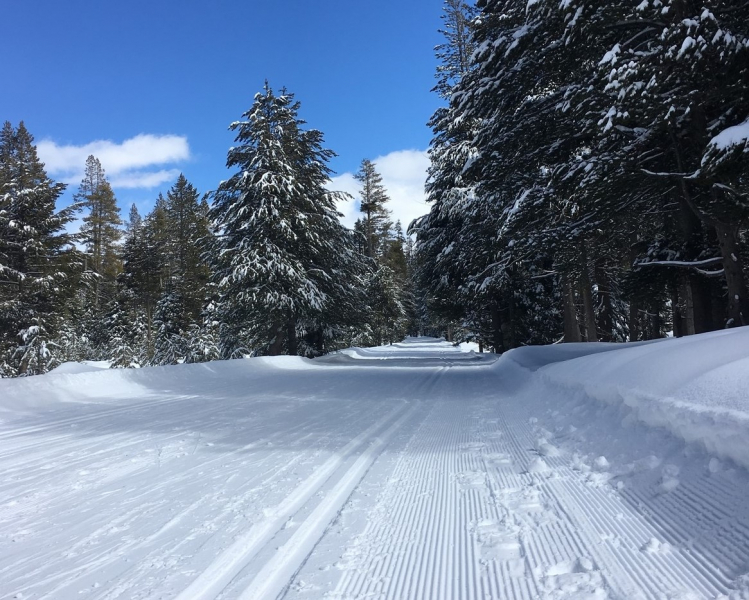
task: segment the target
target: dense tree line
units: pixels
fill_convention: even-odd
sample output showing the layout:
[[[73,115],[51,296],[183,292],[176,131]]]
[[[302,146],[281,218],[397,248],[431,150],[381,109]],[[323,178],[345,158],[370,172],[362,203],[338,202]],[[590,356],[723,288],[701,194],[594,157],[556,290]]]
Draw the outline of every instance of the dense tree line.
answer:
[[[159,195],[151,212],[142,216],[134,205],[123,223],[113,189],[98,158],[90,156],[73,203],[61,211],[55,206],[66,186],[49,179],[23,124],[16,128],[6,122],[0,140],[0,377],[40,374],[67,360],[106,360],[121,368],[194,362],[261,354],[295,354],[313,357],[341,347],[392,342],[417,329],[411,268],[412,244],[406,241],[400,223],[392,224],[386,205],[389,197],[374,163],[365,159],[360,172],[362,218],[351,231],[341,225],[335,204],[346,196],[329,190],[331,150],[324,148],[322,132],[307,128],[299,116],[300,103],[286,90],[276,93],[267,84],[241,119],[231,125],[238,144],[228,152],[227,165],[234,173],[214,191],[201,195],[182,174],[165,195]]]
[[[749,323],[749,244],[749,4],[722,1],[654,0],[592,4],[573,1],[478,0],[474,7],[460,0],[446,0],[437,91],[447,104],[432,116],[431,166],[427,188],[432,210],[410,227],[418,237],[417,272],[431,320],[440,327],[458,326],[499,351],[531,342],[641,340],[661,337],[671,331],[678,336]]]

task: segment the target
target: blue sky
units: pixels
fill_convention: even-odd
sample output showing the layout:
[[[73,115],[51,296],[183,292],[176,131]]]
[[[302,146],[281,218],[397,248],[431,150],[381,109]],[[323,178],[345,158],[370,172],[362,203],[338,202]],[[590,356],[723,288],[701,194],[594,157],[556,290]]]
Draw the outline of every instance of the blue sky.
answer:
[[[40,153],[54,179],[73,182],[67,195],[76,190],[87,153],[97,154],[113,183],[124,214],[132,201],[148,210],[159,191],[166,192],[180,170],[203,192],[213,188],[229,174],[224,167],[227,148],[234,142],[227,127],[247,109],[266,78],[275,89],[286,86],[302,102],[301,118],[325,133],[326,145],[340,155],[331,165],[338,174],[335,187],[352,192],[356,189],[350,175],[364,158],[377,159],[393,198],[393,213],[404,220],[426,210],[421,192],[430,133],[425,123],[440,101],[432,92],[436,62],[432,50],[439,41],[441,0],[357,2],[339,0],[153,1],[99,2],[74,0],[25,0],[4,5],[4,64],[9,67],[0,101],[0,118],[16,124],[23,119],[39,145]]]

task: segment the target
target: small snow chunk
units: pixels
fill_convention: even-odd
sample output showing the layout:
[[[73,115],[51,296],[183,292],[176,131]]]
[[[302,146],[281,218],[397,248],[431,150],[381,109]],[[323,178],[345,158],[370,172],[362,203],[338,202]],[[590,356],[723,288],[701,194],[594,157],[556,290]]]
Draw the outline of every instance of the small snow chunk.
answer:
[[[553,457],[558,456],[560,452],[557,447],[550,443],[544,437],[537,439],[536,448],[537,451],[540,456]]]
[[[594,469],[598,471],[605,471],[609,469],[610,465],[608,461],[605,456],[600,456],[594,461],[593,465]]]
[[[719,473],[722,469],[722,464],[720,460],[714,457],[710,459],[708,466],[708,471],[712,474]]]
[[[588,464],[587,465],[579,454],[574,454],[572,458],[571,465],[570,465],[573,470],[579,471],[583,473],[587,473],[591,471],[591,467]]]
[[[532,460],[528,467],[528,473],[540,473],[549,472],[550,469],[546,462],[539,456]]]
[[[680,480],[678,479],[679,469],[676,465],[669,464],[664,467],[661,481],[658,487],[659,493],[669,493],[676,489],[680,484]]]
[[[661,542],[655,538],[651,538],[641,549],[642,552],[653,555],[661,555],[669,553],[671,550],[671,546],[666,542]]]
[[[659,467],[662,463],[661,459],[653,455],[647,457],[636,461],[633,465],[633,472],[640,472],[649,470],[653,470]]]

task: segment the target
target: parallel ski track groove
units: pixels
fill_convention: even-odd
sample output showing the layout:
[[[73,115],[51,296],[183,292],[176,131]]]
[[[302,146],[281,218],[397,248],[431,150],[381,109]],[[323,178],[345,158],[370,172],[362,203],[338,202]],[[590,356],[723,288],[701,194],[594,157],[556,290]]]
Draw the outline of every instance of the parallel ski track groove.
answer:
[[[381,430],[366,442],[366,447],[351,467],[347,468],[331,491],[325,494],[313,512],[303,522],[288,542],[277,551],[270,560],[263,565],[250,583],[239,596],[239,600],[248,600],[273,599],[284,595],[309,556],[331,525],[337,518],[353,492],[382,452],[389,441],[395,434],[414,414],[421,407],[418,403],[403,412],[399,413],[395,421],[389,420],[385,429]]]
[[[587,530],[587,525],[574,517],[580,511],[564,509],[565,497],[575,505],[582,507],[592,504],[596,508],[582,511],[595,526],[595,537],[606,535],[614,529],[624,543],[624,549],[606,542],[603,547],[617,558],[614,562],[606,561],[599,551],[601,547],[593,543],[594,538],[589,536],[588,548],[598,561],[607,565],[602,574],[613,583],[618,580],[617,588],[621,597],[627,598],[631,587],[621,576],[617,564],[627,564],[629,574],[641,591],[647,590],[652,599],[690,586],[708,598],[730,591],[730,581],[724,576],[719,576],[699,557],[686,548],[669,554],[657,561],[654,557],[639,551],[639,547],[651,538],[653,530],[648,530],[643,522],[634,517],[620,520],[612,517],[629,507],[627,503],[619,504],[615,507],[611,504],[613,496],[608,491],[595,488],[586,489],[585,497],[581,495],[582,488],[576,482],[580,475],[568,468],[561,457],[546,460],[550,464],[554,464],[560,476],[559,480],[541,481],[550,498],[563,503],[559,506],[566,513],[568,522],[576,523],[580,534]],[[678,513],[673,510],[658,511],[658,518],[648,517],[648,523],[677,549],[682,545],[663,527],[663,523],[668,523],[684,536],[681,541],[688,539],[686,534],[672,516]],[[533,440],[530,427],[517,425],[522,419],[516,419],[511,435],[516,436],[522,434],[525,439]],[[625,489],[625,494],[635,495],[639,504],[654,511],[652,498],[647,498]],[[558,488],[560,484],[566,491],[560,495]],[[668,584],[665,590],[659,581]],[[658,578],[653,577],[654,572],[658,572]],[[611,515],[603,522],[604,515]],[[648,510],[641,512],[647,516]],[[667,502],[676,502],[669,498]]]
[[[344,461],[361,447],[371,442],[374,436],[409,408],[403,404],[398,406],[379,421],[352,440],[342,449],[334,454],[325,464],[318,468],[274,509],[274,514],[257,523],[244,533],[186,588],[176,597],[180,600],[195,600],[212,598],[222,591],[268,541],[282,528],[286,521],[290,518],[315,495],[322,485],[334,475]]]
[[[96,548],[92,548],[91,555],[81,555],[87,560],[83,567],[75,568],[53,576],[39,578],[38,575],[50,566],[48,561],[42,560],[35,561],[40,567],[24,574],[24,579],[32,578],[33,584],[22,587],[18,590],[24,592],[39,585],[51,583],[79,571],[89,571],[118,561],[122,552],[142,546],[141,541],[135,540],[117,548],[117,553],[108,548],[102,553]],[[328,413],[324,411],[314,419],[301,422],[284,431],[275,430],[271,435],[256,440],[249,444],[218,455],[191,467],[180,471],[178,480],[189,484],[193,480],[192,474],[204,470],[211,464],[227,460],[232,455],[241,453],[253,448],[259,447],[278,438],[286,437],[289,432],[306,429],[324,421]],[[150,498],[158,490],[172,487],[176,481],[172,479],[168,481],[162,481],[146,489],[139,490],[140,493],[129,497],[129,503],[136,506],[116,521],[125,522],[131,517],[142,514],[149,508],[149,502],[143,503],[141,499]],[[256,468],[269,461],[273,476],[278,476],[278,469],[274,465],[272,459],[274,451],[263,457],[260,462],[255,463]],[[54,598],[64,588],[57,587],[44,597]],[[88,536],[88,538],[96,537],[97,531],[109,528],[113,522],[109,522]],[[75,577],[65,582],[65,588],[80,578]],[[49,550],[43,547],[40,551],[40,556]],[[7,565],[0,573],[15,566]],[[219,409],[214,406],[209,413]],[[159,506],[158,502],[150,505]],[[184,430],[180,435],[185,436]]]

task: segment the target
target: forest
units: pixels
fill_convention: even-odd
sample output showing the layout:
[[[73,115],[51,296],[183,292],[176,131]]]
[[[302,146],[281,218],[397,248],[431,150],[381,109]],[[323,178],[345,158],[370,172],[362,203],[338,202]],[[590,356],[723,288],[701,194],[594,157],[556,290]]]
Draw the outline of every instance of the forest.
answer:
[[[156,198],[152,212],[141,216],[134,205],[125,219],[99,159],[90,155],[72,205],[57,207],[66,185],[49,179],[27,127],[6,122],[0,134],[0,377],[39,375],[66,361],[104,360],[121,369],[279,353],[315,357],[344,347],[381,345],[419,334],[441,335],[451,341],[471,340],[498,353],[523,345],[589,341],[626,342],[692,334],[749,324],[749,3],[730,1],[652,0],[589,4],[576,0],[477,0],[445,0],[438,63],[427,182],[429,213],[410,224],[392,223],[387,192],[375,163],[364,159],[357,174],[361,216],[352,230],[341,225],[335,205],[344,195],[329,189],[333,151],[325,147],[323,132],[307,126],[295,94],[266,84],[231,129],[236,139],[225,160],[232,175],[213,190],[199,192],[184,175]]]

